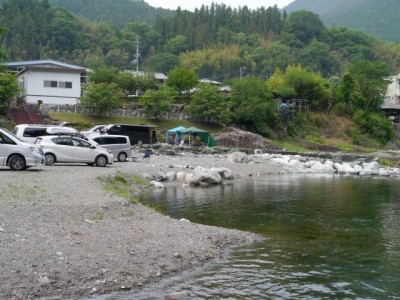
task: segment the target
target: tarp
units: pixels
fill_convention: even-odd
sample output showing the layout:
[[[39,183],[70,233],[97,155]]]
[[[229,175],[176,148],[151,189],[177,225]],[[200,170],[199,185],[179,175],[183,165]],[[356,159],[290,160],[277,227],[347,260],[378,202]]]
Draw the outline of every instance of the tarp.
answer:
[[[216,146],[217,144],[213,138],[211,136],[209,132],[193,127],[186,128],[186,127],[181,126],[168,130],[166,134],[167,141],[171,142],[169,139],[169,134],[174,133],[175,135],[175,143],[179,143],[182,139],[183,140],[187,139],[189,144],[189,145],[193,145],[197,136],[201,139],[203,145],[210,147]]]
[[[178,126],[180,127],[173,128],[166,131],[166,139],[167,143],[172,144],[179,144],[181,140],[184,140],[186,136],[185,134],[182,134],[182,130],[186,130],[186,127],[182,126]]]

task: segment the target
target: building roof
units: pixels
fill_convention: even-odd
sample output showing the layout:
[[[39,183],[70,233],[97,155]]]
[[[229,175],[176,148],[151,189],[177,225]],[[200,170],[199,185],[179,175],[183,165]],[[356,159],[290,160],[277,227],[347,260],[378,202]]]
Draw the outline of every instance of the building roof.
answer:
[[[384,110],[400,110],[400,104],[394,103],[389,103],[385,102],[387,103],[383,103],[381,107]]]
[[[130,73],[136,76],[138,76],[143,77],[147,75],[154,75],[155,79],[158,80],[166,80],[167,78],[167,76],[165,74],[157,72],[146,72],[142,71],[128,70],[123,71],[126,73]]]
[[[216,85],[222,85],[222,83],[217,81],[211,80],[207,78],[202,78],[204,79],[200,79],[199,82],[206,83],[210,83]]]
[[[48,59],[49,60],[41,60],[27,61],[9,62],[5,64],[8,68],[13,69],[18,72],[18,73],[23,72],[27,69],[37,68],[44,69],[67,69],[71,71],[76,71],[82,73],[87,72],[90,70],[83,67],[57,61]]]

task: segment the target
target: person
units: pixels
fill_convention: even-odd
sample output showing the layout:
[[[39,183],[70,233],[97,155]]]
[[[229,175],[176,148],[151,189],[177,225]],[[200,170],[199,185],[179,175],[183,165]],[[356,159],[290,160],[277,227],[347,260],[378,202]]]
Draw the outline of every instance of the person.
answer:
[[[194,139],[194,141],[193,145],[196,147],[200,147],[202,144],[201,138],[198,136],[197,135]]]

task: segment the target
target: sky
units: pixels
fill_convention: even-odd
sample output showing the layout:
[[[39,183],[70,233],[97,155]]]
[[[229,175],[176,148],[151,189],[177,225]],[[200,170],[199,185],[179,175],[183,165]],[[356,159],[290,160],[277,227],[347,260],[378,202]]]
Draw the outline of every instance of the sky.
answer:
[[[233,8],[246,5],[251,9],[256,9],[262,6],[267,8],[276,4],[280,8],[282,8],[295,0],[249,0],[245,1],[241,0],[201,0],[197,1],[191,0],[145,0],[148,4],[157,8],[159,7],[176,10],[180,5],[181,9],[187,10],[194,11],[195,8],[200,8],[202,4],[210,6],[212,2],[213,3],[224,4]]]

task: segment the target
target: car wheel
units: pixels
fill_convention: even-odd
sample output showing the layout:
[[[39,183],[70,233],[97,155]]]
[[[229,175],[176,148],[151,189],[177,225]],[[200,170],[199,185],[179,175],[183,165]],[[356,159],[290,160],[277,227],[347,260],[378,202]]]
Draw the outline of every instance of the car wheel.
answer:
[[[100,155],[96,157],[95,161],[96,165],[100,167],[104,167],[106,166],[108,161],[107,162],[107,158],[103,155]]]
[[[45,164],[48,165],[52,165],[56,162],[56,158],[54,154],[50,153],[46,153],[45,156]]]
[[[11,156],[9,160],[9,166],[11,170],[16,171],[20,171],[26,169],[26,165],[25,158],[22,156],[17,154],[12,156]]]
[[[119,153],[117,158],[119,162],[125,162],[127,159],[127,154],[125,152],[121,152]]]
[[[137,143],[137,144],[140,148],[143,144],[143,141],[142,140],[138,140]]]

